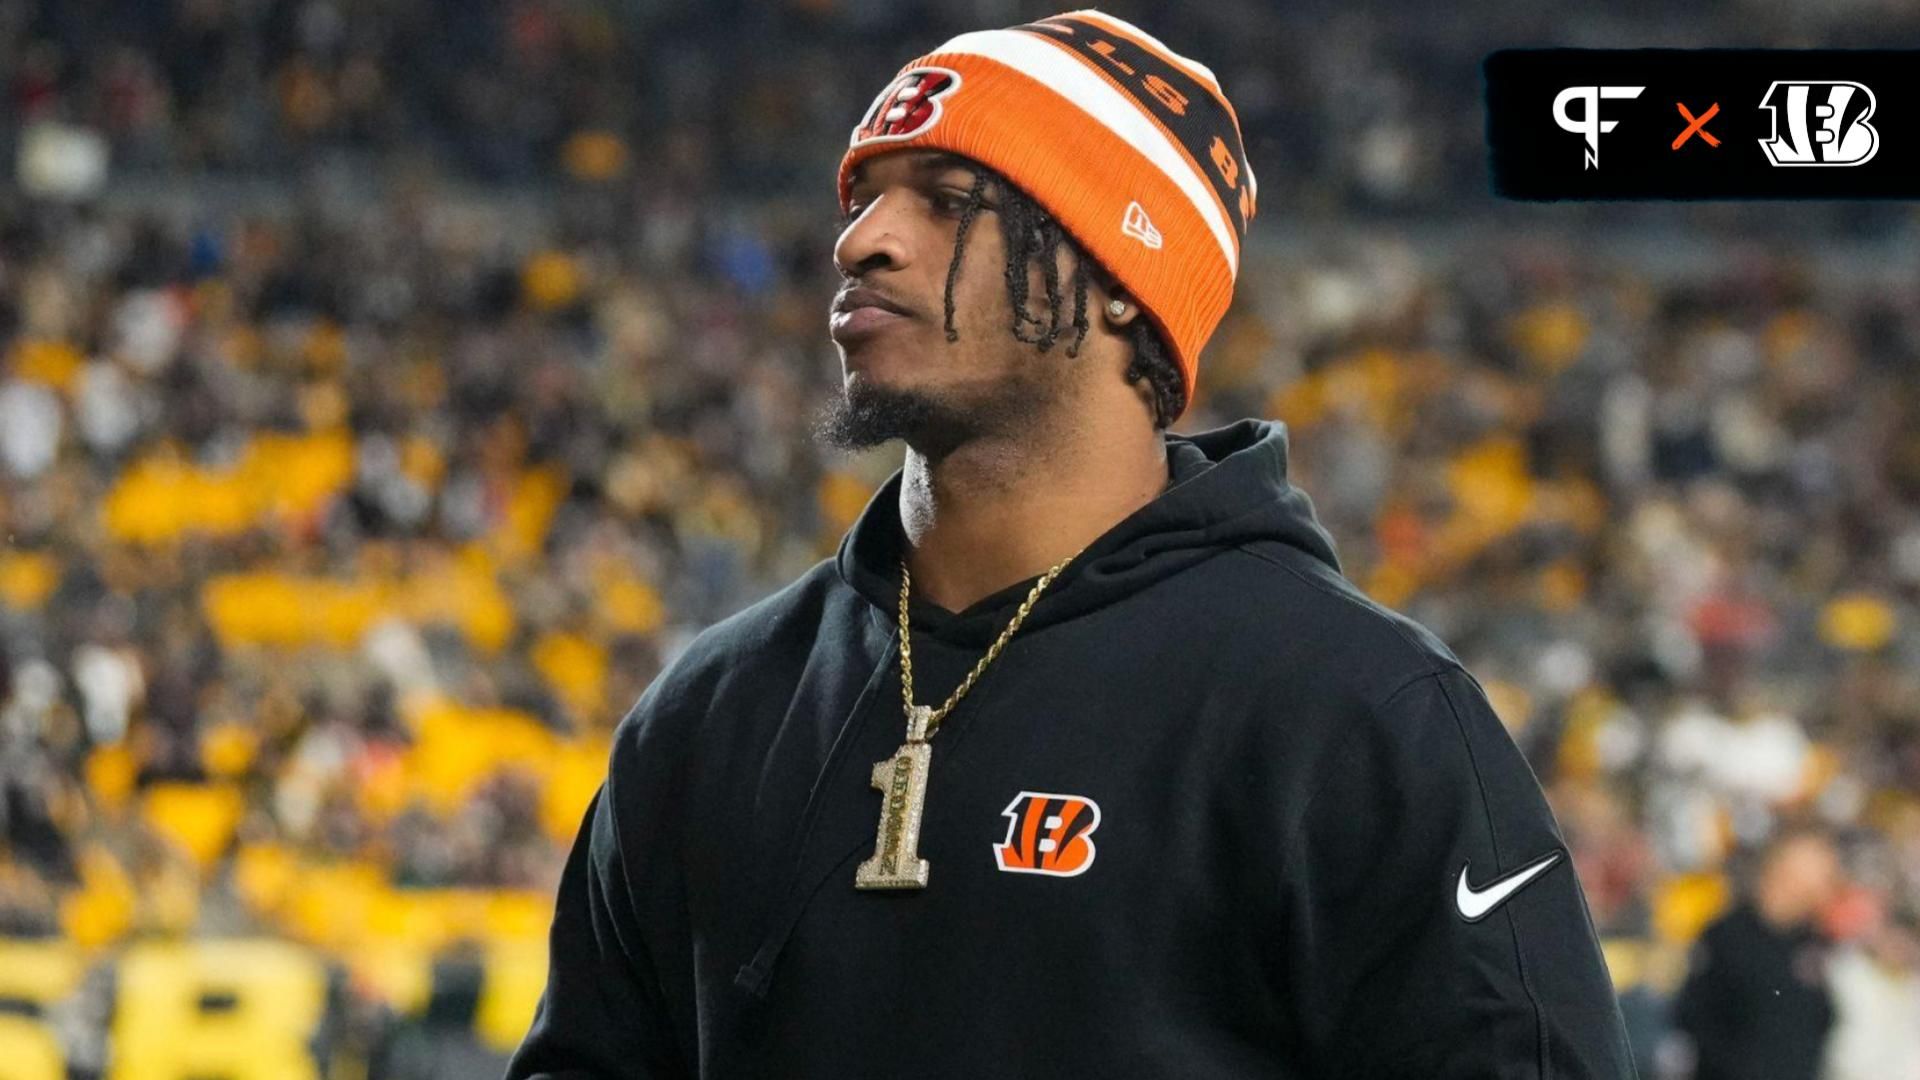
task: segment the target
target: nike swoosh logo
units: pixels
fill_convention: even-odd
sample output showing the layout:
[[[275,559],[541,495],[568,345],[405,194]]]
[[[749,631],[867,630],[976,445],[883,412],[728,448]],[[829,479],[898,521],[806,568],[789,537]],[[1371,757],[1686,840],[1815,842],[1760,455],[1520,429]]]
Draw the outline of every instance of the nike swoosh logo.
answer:
[[[1457,882],[1456,905],[1462,917],[1469,922],[1480,921],[1517,892],[1550,869],[1561,859],[1563,852],[1556,850],[1476,890],[1468,882],[1468,865],[1464,863]]]

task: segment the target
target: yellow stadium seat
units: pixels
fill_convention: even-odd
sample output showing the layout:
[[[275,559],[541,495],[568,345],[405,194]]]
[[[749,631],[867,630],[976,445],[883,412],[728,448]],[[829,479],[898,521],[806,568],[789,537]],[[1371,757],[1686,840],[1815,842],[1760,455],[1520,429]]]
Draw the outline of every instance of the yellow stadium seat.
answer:
[[[227,847],[244,809],[243,798],[238,789],[228,783],[204,784],[165,782],[148,787],[142,800],[141,813],[148,825],[187,854],[201,871],[207,871]]]
[[[1656,888],[1653,900],[1652,922],[1661,940],[1674,945],[1684,946],[1691,943],[1703,929],[1725,910],[1731,899],[1729,883],[1723,874],[1704,872],[1678,875],[1663,882]]]

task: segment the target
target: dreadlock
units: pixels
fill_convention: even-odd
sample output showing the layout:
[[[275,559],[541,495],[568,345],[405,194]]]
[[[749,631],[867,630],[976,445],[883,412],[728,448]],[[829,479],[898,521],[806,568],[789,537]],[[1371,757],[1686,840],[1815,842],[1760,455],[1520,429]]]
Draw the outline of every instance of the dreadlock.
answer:
[[[999,214],[1006,255],[1004,274],[1013,313],[1010,329],[1016,340],[1037,345],[1041,352],[1049,351],[1066,329],[1075,331],[1065,355],[1075,357],[1090,327],[1086,309],[1091,258],[1045,209],[1019,188],[1002,180],[998,185],[1000,196]],[[1140,316],[1126,326],[1134,356],[1124,376],[1130,384],[1145,378],[1152,389],[1156,428],[1164,429],[1185,409],[1185,383],[1162,338],[1150,320]],[[958,227],[944,291],[946,340],[956,341],[954,294],[966,242],[993,174],[981,168],[976,173]],[[1030,262],[1039,260],[1044,276],[1048,316],[1044,323],[1028,312]],[[1064,295],[1056,257],[1063,244],[1074,254],[1073,269],[1065,287],[1073,296],[1072,315],[1065,324],[1061,320]]]

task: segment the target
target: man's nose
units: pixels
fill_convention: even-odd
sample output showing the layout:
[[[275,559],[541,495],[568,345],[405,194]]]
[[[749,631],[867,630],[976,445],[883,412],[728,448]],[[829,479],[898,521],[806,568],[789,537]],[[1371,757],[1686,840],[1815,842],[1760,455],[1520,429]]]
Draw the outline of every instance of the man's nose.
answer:
[[[885,195],[863,210],[858,218],[843,230],[834,246],[833,257],[835,265],[843,276],[856,278],[875,270],[904,268],[911,258],[901,230],[897,226],[897,208]]]

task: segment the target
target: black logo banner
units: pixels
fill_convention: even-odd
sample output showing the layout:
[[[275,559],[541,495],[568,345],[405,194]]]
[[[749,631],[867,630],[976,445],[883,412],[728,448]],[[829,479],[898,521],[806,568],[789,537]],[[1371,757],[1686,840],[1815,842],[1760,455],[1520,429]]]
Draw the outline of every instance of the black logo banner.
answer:
[[[1511,49],[1493,52],[1483,63],[1492,185],[1496,194],[1515,199],[1733,199],[1920,198],[1920,50],[1633,50]]]

